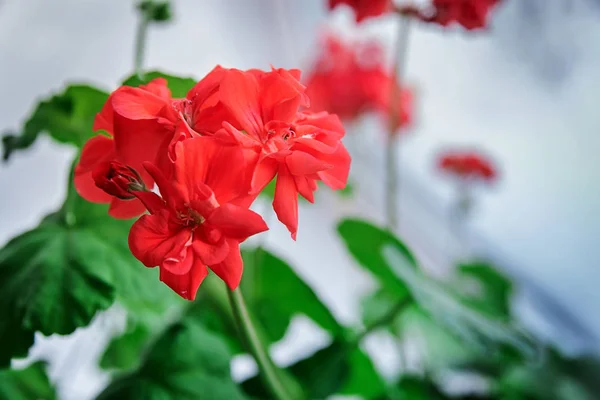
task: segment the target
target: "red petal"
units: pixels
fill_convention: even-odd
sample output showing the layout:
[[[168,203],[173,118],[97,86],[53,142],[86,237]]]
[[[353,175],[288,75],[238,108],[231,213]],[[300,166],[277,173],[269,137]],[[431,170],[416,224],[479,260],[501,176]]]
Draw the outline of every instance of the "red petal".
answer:
[[[182,249],[175,248],[172,253],[167,255],[164,260],[160,265],[160,269],[165,270],[176,275],[184,275],[189,273],[195,260],[195,255],[191,243],[191,235],[189,240]]]
[[[104,162],[113,160],[115,156],[113,140],[103,135],[97,135],[86,142],[83,148],[79,162],[76,167],[74,173],[74,182],[75,188],[79,195],[88,201],[100,203],[108,203],[112,197],[96,186],[92,174],[92,170],[99,164]]]
[[[246,208],[230,204],[224,204],[215,210],[205,222],[209,224],[222,232],[227,237],[242,241],[246,240],[250,236],[268,230],[266,223],[260,215]]]
[[[279,163],[275,159],[271,157],[266,157],[259,161],[255,168],[251,183],[251,193],[258,193],[264,189],[275,176],[277,172]]]
[[[142,214],[146,211],[146,207],[137,199],[126,200],[122,200],[117,198],[112,198],[108,212],[109,215],[115,218],[120,219],[130,219],[138,216]]]
[[[114,136],[115,148],[118,159],[124,164],[132,167],[137,170],[141,170],[142,163],[146,161],[154,163],[159,153],[165,152],[174,132],[165,128],[166,126],[154,120],[134,120],[126,118],[118,114],[115,114],[114,121]]]
[[[327,161],[333,165],[333,168],[328,170],[319,172],[317,173],[320,179],[329,187],[334,190],[342,189],[346,186],[349,174],[351,161],[351,156],[340,141],[337,151],[333,154],[327,157]]]
[[[112,105],[116,114],[131,120],[148,119],[155,119],[159,117],[160,112],[167,103],[165,99],[158,96],[150,91],[139,88],[126,86],[122,86],[113,93],[112,98]]]
[[[206,265],[222,262],[229,252],[229,246],[226,240],[222,237],[215,243],[211,243],[200,237],[202,235],[195,235],[192,245],[196,256]]]
[[[298,221],[298,194],[294,179],[288,170],[286,166],[282,165],[279,170],[276,185],[273,203],[274,210],[278,218],[289,230],[293,239],[295,240],[297,231]]]
[[[217,90],[226,70],[218,65],[214,68],[189,91],[186,98],[195,102],[203,102]]]
[[[301,195],[307,200],[311,203],[314,203],[314,192],[318,187],[313,179],[303,176],[296,176],[294,178],[297,189],[300,195]]]
[[[197,191],[197,182],[202,182],[210,187],[219,203],[226,203],[247,191],[246,180],[245,162],[242,150],[238,145],[226,145],[217,139],[209,137],[200,137],[187,140],[177,145],[176,151],[177,157],[175,165],[175,180],[188,191],[189,200],[192,201],[201,194]]]
[[[258,85],[256,78],[251,74],[234,69],[226,70],[225,75],[221,83],[220,92],[220,100],[225,106],[243,129],[250,135],[258,139],[263,137],[264,124],[261,117],[260,112]]]
[[[144,215],[133,224],[130,231],[128,240],[130,249],[133,255],[147,267],[154,267],[162,264],[165,259],[170,255],[180,253],[189,241],[192,233],[190,229],[177,227],[174,231],[169,222],[169,213],[165,210],[157,214],[153,215]]]
[[[142,89],[155,95],[165,100],[171,100],[171,92],[168,86],[168,81],[164,78],[160,77],[152,80],[146,85],[140,85],[140,89]]]
[[[103,106],[100,112],[96,114],[94,121],[93,127],[93,131],[103,130],[112,135],[113,129],[113,114],[114,112],[112,104],[113,93],[108,98],[106,102]]]
[[[262,114],[265,122],[270,121],[292,122],[298,110],[301,105],[307,107],[309,104],[308,99],[304,93],[305,87],[291,74],[287,70],[281,69],[266,73],[260,82],[260,102]]]
[[[186,274],[180,275],[173,274],[163,268],[160,269],[160,280],[163,282],[183,298],[189,300],[194,300],[198,289],[203,280],[208,274],[208,270],[204,264],[199,260],[194,260],[190,272]]]
[[[332,168],[333,166],[307,153],[299,151],[293,151],[285,160],[291,174],[297,176],[303,176],[312,174]]]
[[[235,290],[239,285],[243,271],[243,263],[239,247],[239,243],[233,240],[229,241],[229,252],[226,258],[221,263],[210,265],[211,270],[225,282],[231,290]]]

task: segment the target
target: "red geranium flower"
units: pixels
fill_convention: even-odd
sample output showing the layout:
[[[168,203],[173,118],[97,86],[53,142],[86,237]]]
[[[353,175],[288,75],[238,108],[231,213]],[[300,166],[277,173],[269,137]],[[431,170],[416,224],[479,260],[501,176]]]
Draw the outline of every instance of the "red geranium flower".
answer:
[[[329,0],[329,9],[331,10],[340,4],[344,4],[354,9],[356,16],[356,21],[359,23],[366,18],[375,17],[385,14],[393,9],[393,0]]]
[[[478,29],[486,27],[489,13],[501,0],[432,0],[432,5],[430,9],[426,10],[422,10],[414,6],[405,6],[400,8],[400,13],[408,16],[412,16],[417,18],[424,22],[435,23],[443,26],[447,26],[455,22],[470,30]]]
[[[454,176],[460,179],[474,181],[492,182],[497,178],[497,173],[491,162],[483,156],[479,154],[471,152],[450,152],[440,156],[438,166],[441,170]]]
[[[344,135],[344,130],[337,116],[325,113],[315,114],[298,111],[301,106],[307,107],[309,103],[304,86],[299,83],[300,71],[277,69],[267,72],[253,70],[244,72],[236,69],[229,69],[221,82],[220,101],[234,118],[233,125],[226,122],[224,131],[233,136],[244,148],[252,150],[255,167],[251,185],[251,194],[257,194],[277,175],[273,206],[279,220],[284,223],[295,239],[298,225],[298,193],[313,203],[313,194],[317,187],[316,181],[321,180],[333,189],[341,189],[345,187],[349,173],[350,157],[341,140]]]
[[[328,111],[336,114],[344,120],[353,120],[366,112],[375,111],[380,113],[387,119],[390,109],[390,98],[392,85],[398,85],[384,66],[384,52],[380,45],[373,41],[350,43],[345,43],[340,39],[331,34],[327,34],[323,39],[322,52],[318,57],[306,81],[307,93],[311,102],[310,109],[314,111]],[[403,88],[400,92],[398,128],[410,125],[412,121],[412,108],[413,96],[410,90]]]
[[[108,161],[118,161],[140,171],[144,179],[151,188],[153,183],[149,175],[142,170],[142,163],[146,161],[154,162],[172,137],[179,120],[178,114],[172,106],[171,95],[164,78],[157,78],[145,85],[141,85],[139,88],[124,86],[112,93],[95,120],[93,130],[103,130],[107,135],[101,133],[91,139],[84,145],[80,159],[75,169],[74,181],[77,192],[88,201],[99,203],[110,203],[109,214],[116,218],[132,218],[144,212],[144,206],[137,200],[125,200],[112,196],[96,186],[92,174],[96,167]]]
[[[181,296],[190,300],[194,299],[199,285],[208,273],[207,266],[233,290],[239,285],[243,269],[239,244],[250,236],[268,229],[261,216],[246,208],[234,204],[236,200],[247,195],[246,177],[247,170],[241,148],[237,146],[229,146],[211,137],[197,137],[178,143],[175,147],[174,179],[170,180],[152,164],[144,162],[144,167],[157,183],[162,196],[147,191],[133,192],[147,207],[151,215],[144,215],[132,226],[129,237],[129,245],[133,255],[148,267],[158,266],[160,270],[160,279]]]

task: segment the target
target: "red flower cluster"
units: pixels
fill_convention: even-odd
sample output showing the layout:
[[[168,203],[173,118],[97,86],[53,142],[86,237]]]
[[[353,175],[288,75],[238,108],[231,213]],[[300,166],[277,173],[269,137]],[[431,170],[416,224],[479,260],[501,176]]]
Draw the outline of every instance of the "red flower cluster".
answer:
[[[358,23],[367,18],[380,16],[392,10],[393,10],[393,0],[329,0],[329,9],[331,10],[339,5],[344,4],[354,9],[356,16],[356,20]]]
[[[345,188],[351,159],[341,140],[345,132],[337,116],[325,112],[317,113],[299,110],[310,105],[298,70],[274,69],[270,71],[226,69],[218,66],[191,89],[184,99],[172,99],[166,80],[159,78],[137,88],[124,86],[114,91],[95,120],[94,129],[104,131],[87,142],[75,171],[75,186],[79,194],[91,202],[110,203],[109,213],[116,218],[131,218],[150,211],[134,223],[128,238],[132,254],[148,267],[160,266],[160,279],[185,298],[194,299],[198,287],[210,268],[233,289],[239,285],[243,268],[238,244],[250,236],[268,229],[262,218],[248,208],[261,191],[272,179],[276,178],[274,209],[280,221],[285,224],[295,240],[298,223],[298,194],[313,202],[319,179],[333,189]],[[152,190],[156,183],[161,195]]]
[[[467,180],[474,180],[486,182],[492,182],[496,179],[497,175],[495,168],[489,160],[485,159],[482,155],[471,152],[450,152],[443,155],[439,158],[438,166],[441,170],[450,174],[460,179]]]
[[[387,118],[390,109],[391,87],[398,84],[384,66],[384,52],[378,43],[373,41],[352,43],[345,43],[340,39],[331,34],[326,34],[323,40],[322,50],[312,68],[306,80],[307,92],[311,100],[311,109],[316,111],[325,110],[335,113],[345,120],[352,120],[365,112],[374,111],[379,112]],[[403,88],[400,92],[398,127],[408,126],[412,119],[413,96],[411,91]]]
[[[480,29],[487,26],[489,12],[502,0],[432,0],[431,8],[423,10],[413,5],[405,6],[399,8],[399,13],[407,16],[414,17],[424,22],[438,24],[443,26],[447,26],[453,23],[458,23],[468,30]]]

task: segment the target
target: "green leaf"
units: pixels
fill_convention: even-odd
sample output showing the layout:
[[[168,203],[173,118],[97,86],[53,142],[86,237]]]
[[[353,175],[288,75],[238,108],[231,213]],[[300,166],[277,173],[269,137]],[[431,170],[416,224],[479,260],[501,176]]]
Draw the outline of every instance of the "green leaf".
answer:
[[[231,378],[229,366],[230,356],[224,342],[199,324],[187,320],[174,324],[162,334],[150,349],[142,364],[135,371],[117,378],[96,398],[100,400],[122,399],[123,400],[138,399],[143,400],[184,399],[223,399],[229,400],[244,399],[245,397]]]
[[[171,75],[158,71],[152,71],[144,74],[144,79],[140,80],[136,73],[128,77],[123,81],[123,85],[136,87],[142,84],[146,84],[152,80],[158,78],[163,78],[167,80],[167,84],[174,98],[184,98],[192,87],[193,88],[196,82],[193,78],[187,77],[179,77]]]
[[[356,219],[345,219],[338,226],[338,231],[345,243],[348,249],[353,256],[363,267],[371,272],[380,283],[386,289],[395,296],[402,298],[410,293],[403,281],[397,277],[387,264],[382,253],[383,247],[387,244],[392,244],[402,253],[404,264],[416,270],[417,266],[416,260],[407,247],[388,231],[380,229],[370,223]]]
[[[112,304],[114,294],[109,271],[105,262],[113,258],[102,242],[97,240],[87,222],[83,220],[75,225],[69,225],[64,222],[43,222],[38,228],[12,239],[0,252],[0,308],[3,317],[0,321],[1,338],[9,338],[9,342],[4,341],[2,347],[18,356],[24,355],[21,341],[13,342],[22,332],[29,336],[34,331],[41,331],[44,335],[72,333],[77,327],[87,325],[97,311],[105,309]],[[3,350],[1,363],[6,364],[10,359]]]
[[[459,265],[457,269],[457,281],[455,285],[463,302],[490,316],[507,320],[511,318],[510,305],[510,300],[512,293],[512,284],[509,279],[489,264],[477,262],[476,263],[464,264]]]
[[[3,159],[8,161],[13,152],[29,148],[41,133],[46,133],[58,142],[72,144],[81,148],[88,138],[93,137],[92,126],[96,113],[100,111],[108,97],[107,93],[91,86],[76,84],[71,84],[63,92],[40,101],[35,109],[24,125],[20,133],[14,133],[3,136]]]
[[[280,340],[287,330],[293,316],[301,314],[305,315],[326,331],[335,337],[340,337],[346,332],[332,314],[310,287],[299,277],[290,265],[280,258],[262,248],[251,251],[244,251],[243,256],[246,267],[242,281],[242,289],[249,307],[264,327],[271,343]]]
[[[129,319],[126,330],[123,334],[112,339],[102,355],[100,362],[100,367],[104,369],[119,369],[128,370],[138,367],[141,360],[141,355],[151,336],[150,329],[142,323],[137,322],[133,319]]]
[[[107,205],[92,204],[79,197],[70,182],[68,196],[61,210],[46,217],[38,227],[11,240],[0,251],[0,311],[3,317],[0,321],[0,335],[4,344],[0,353],[0,365],[7,365],[12,357],[26,355],[28,349],[33,342],[33,332],[38,331],[45,335],[56,334],[69,334],[79,327],[87,325],[98,311],[108,308],[114,302],[115,294],[122,304],[142,314],[145,309],[150,313],[161,313],[180,299],[158,280],[157,271],[146,268],[133,257],[129,251],[127,237],[132,221],[114,219],[107,214]]]
[[[269,344],[276,342],[282,339],[286,332],[293,317],[297,315],[305,315],[334,337],[342,337],[347,333],[345,328],[340,325],[330,311],[313,291],[295,272],[286,262],[267,251],[262,249],[244,250],[242,254],[244,261],[245,269],[241,287],[246,303],[252,312],[252,316],[261,327],[262,340]],[[211,288],[214,284],[211,279],[207,279],[202,285],[199,292],[204,301],[193,307],[196,317],[214,332],[229,337],[228,342],[232,345],[231,349],[235,354],[243,351],[239,343],[235,326],[227,312],[229,306],[224,293],[217,293]]]
[[[529,359],[539,358],[539,345],[526,332],[508,323],[494,319],[463,303],[455,293],[423,274],[417,266],[417,262],[405,245],[387,231],[376,227],[366,222],[352,219],[341,222],[338,229],[349,251],[361,265],[372,273],[380,281],[382,288],[401,299],[408,292],[421,309],[447,330],[471,346],[487,353],[498,352],[505,345],[516,349]]]
[[[390,398],[394,400],[445,400],[450,398],[440,391],[434,383],[421,377],[408,375],[402,377],[394,389],[393,394]]]
[[[385,391],[385,384],[375,369],[371,361],[361,349],[352,344],[340,340],[336,340],[326,347],[316,352],[312,355],[289,366],[285,371],[293,376],[296,380],[304,388],[306,397],[310,399],[324,399],[333,394],[350,395],[358,395],[368,399],[381,394]],[[246,393],[256,398],[267,398],[268,394],[259,377],[255,376],[243,382],[243,387]]]
[[[40,400],[52,400],[56,398],[55,390],[51,384],[46,374],[46,362],[38,361],[23,369],[17,370],[0,370],[0,400],[29,400],[33,399]]]
[[[385,263],[399,280],[405,283],[419,307],[439,324],[473,348],[492,356],[501,352],[505,346],[517,351],[529,360],[537,360],[540,356],[540,344],[526,332],[515,325],[502,320],[491,318],[475,309],[466,305],[451,291],[406,263],[406,256],[403,248],[398,248],[393,244],[386,244],[383,250]]]

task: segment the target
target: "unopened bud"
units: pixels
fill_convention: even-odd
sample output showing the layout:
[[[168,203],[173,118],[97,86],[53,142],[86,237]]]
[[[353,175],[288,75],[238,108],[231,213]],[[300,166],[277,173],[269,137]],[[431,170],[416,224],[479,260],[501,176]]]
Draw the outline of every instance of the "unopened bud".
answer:
[[[134,169],[116,161],[111,161],[100,164],[93,170],[92,175],[95,182],[96,186],[103,190],[107,193],[121,199],[133,199],[135,196],[130,192],[135,191],[146,191],[145,186],[138,172]]]

